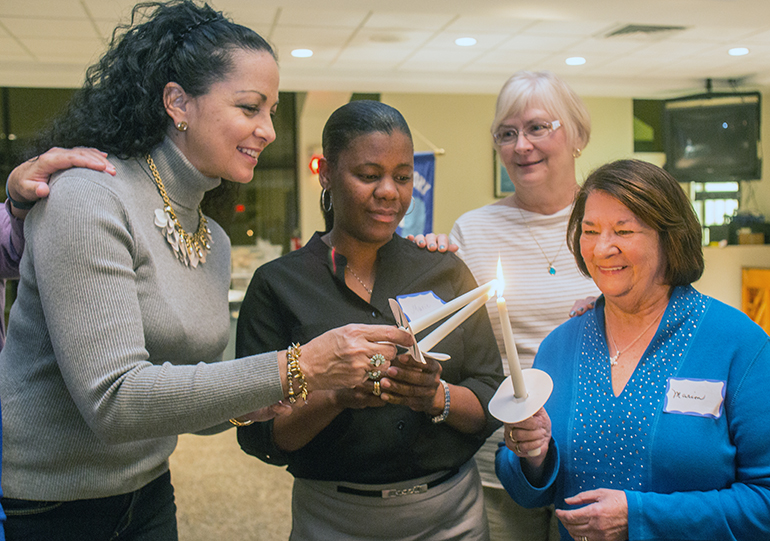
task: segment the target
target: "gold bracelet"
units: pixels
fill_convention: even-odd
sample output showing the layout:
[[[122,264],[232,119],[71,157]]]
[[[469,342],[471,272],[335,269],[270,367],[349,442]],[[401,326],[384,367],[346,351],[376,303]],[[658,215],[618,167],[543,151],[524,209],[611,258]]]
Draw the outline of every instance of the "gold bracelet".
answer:
[[[254,420],[240,421],[236,418],[232,418],[228,421],[232,424],[237,427],[241,427],[248,426],[254,423]]]
[[[300,343],[294,343],[287,349],[287,375],[289,399],[290,403],[295,403],[297,399],[297,394],[307,404],[308,389],[307,384],[300,366],[299,361],[301,354]],[[293,383],[295,379],[298,384],[298,391],[295,392]]]

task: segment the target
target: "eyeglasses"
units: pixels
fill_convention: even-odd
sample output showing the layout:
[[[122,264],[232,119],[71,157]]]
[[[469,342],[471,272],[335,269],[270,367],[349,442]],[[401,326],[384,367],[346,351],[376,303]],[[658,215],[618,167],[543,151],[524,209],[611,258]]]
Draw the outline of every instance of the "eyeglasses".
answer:
[[[501,127],[498,131],[493,134],[493,138],[496,144],[501,146],[518,142],[519,135],[523,135],[528,141],[533,142],[539,141],[544,139],[561,126],[560,121],[555,120],[551,122],[536,122],[527,126],[521,131],[511,127]]]

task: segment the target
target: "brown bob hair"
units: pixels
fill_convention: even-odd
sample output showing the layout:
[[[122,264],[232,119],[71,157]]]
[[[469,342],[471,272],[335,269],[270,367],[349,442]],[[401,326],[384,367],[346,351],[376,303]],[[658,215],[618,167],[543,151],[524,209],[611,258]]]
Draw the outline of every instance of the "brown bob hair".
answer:
[[[688,198],[675,178],[660,167],[638,160],[619,160],[600,167],[590,174],[579,191],[569,221],[567,233],[567,243],[576,260],[579,269],[585,276],[590,276],[584,260],[580,252],[580,242],[587,198],[592,192],[601,191],[617,199],[647,225],[657,231],[666,263],[664,278],[666,284],[672,286],[688,285],[700,278],[704,269],[704,264],[701,241],[702,237],[701,227]]]

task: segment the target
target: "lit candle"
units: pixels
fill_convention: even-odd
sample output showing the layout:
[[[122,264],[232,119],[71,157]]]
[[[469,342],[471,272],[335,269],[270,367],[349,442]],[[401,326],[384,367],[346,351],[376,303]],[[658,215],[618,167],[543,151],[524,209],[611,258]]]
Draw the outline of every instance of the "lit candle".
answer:
[[[507,360],[514,390],[514,395],[516,399],[523,399],[528,396],[513,335],[505,299],[503,295],[505,283],[503,278],[501,262],[498,258],[497,277],[498,286],[497,293],[497,306],[500,320]]]
[[[485,301],[489,299],[491,295],[488,295],[495,286],[496,281],[493,280],[488,283],[478,287],[444,304],[436,310],[422,317],[410,322],[410,326],[415,335],[436,322],[454,313],[476,299],[487,295]]]
[[[490,288],[484,292],[485,294],[469,303],[418,343],[418,348],[422,351],[428,352],[444,338],[488,301],[495,292]]]

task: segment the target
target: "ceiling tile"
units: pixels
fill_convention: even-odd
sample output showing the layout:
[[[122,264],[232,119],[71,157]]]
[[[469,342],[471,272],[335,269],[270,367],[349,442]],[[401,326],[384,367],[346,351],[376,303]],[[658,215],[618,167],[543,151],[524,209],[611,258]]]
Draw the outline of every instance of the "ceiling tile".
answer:
[[[399,29],[420,30],[435,31],[443,28],[454,20],[458,16],[437,9],[435,13],[411,13],[407,14],[401,13],[374,12],[366,23],[366,28],[371,29]]]
[[[44,16],[48,18],[61,18],[84,17],[86,16],[83,8],[77,0],[3,0],[0,4],[0,17],[37,17]]]
[[[279,66],[281,71],[288,68],[295,69],[300,69],[307,68],[309,69],[326,67],[331,62],[335,60],[339,54],[339,48],[317,48],[313,50],[313,55],[308,58],[296,58],[291,55],[288,49],[283,52],[279,50]]]
[[[382,29],[371,29],[365,28],[356,34],[349,44],[350,47],[356,47],[377,48],[402,50],[406,49],[411,51],[423,46],[433,36],[432,32],[401,29],[397,31],[390,31]]]
[[[478,57],[478,53],[474,53],[470,51],[458,51],[448,56],[444,51],[423,49],[412,55],[399,66],[405,69],[412,69],[416,67],[423,67],[428,68],[432,71],[457,71],[466,64]]]
[[[341,48],[350,38],[351,34],[351,29],[320,27],[278,26],[271,35],[272,41],[281,49],[286,47],[295,48],[333,47]],[[289,51],[283,51],[285,55]]]
[[[347,10],[295,8],[282,8],[278,22],[279,26],[283,24],[321,28],[323,27],[355,29],[361,25],[368,15],[368,11],[364,9],[359,9],[355,8]],[[251,5],[256,5],[253,1]]]
[[[0,36],[0,51],[2,51],[2,57],[4,61],[15,60],[21,60],[21,59],[29,61],[30,57],[29,53],[19,45],[17,41],[8,37]]]
[[[498,46],[510,38],[510,34],[500,33],[460,32],[458,31],[445,31],[435,36],[426,43],[425,47],[443,50],[450,54],[456,51],[481,51],[490,49]],[[463,37],[474,37],[477,41],[476,45],[468,47],[460,47],[455,44],[455,40]]]
[[[577,41],[570,45],[568,50],[571,54],[580,55],[595,53],[605,54],[609,53],[614,54],[626,54],[643,48],[646,44],[633,41],[624,41],[609,39],[591,37]]]
[[[729,27],[699,26],[691,27],[676,35],[677,41],[691,41],[721,43],[727,43],[736,40],[740,40],[766,28],[767,24],[757,24],[757,27]],[[762,23],[767,23],[763,20]]]
[[[527,33],[523,33],[517,35],[501,44],[498,49],[505,50],[530,51],[549,51],[551,52],[560,51],[573,45],[581,41],[574,36],[537,36]]]
[[[94,18],[103,20],[112,21],[113,27],[119,22],[126,22],[130,17],[133,6],[137,3],[135,0],[82,0],[88,10]],[[79,3],[77,0],[75,3]]]
[[[208,0],[208,3],[215,9],[239,24],[245,24],[247,22],[254,24],[268,25],[272,24],[276,17],[279,7],[271,5],[271,2],[256,2],[253,0]]]
[[[89,39],[72,39],[68,40],[62,39],[41,39],[36,38],[21,40],[24,44],[35,56],[39,61],[44,62],[64,61],[66,63],[85,63],[87,66],[96,61],[106,48],[103,42],[97,38]]]
[[[364,64],[369,69],[376,69],[380,65],[385,69],[391,69],[408,58],[411,53],[411,50],[400,50],[391,48],[373,47],[368,49],[364,47],[349,47],[339,53],[336,62],[336,66],[344,66],[344,69],[349,69],[348,63]]]
[[[531,26],[534,21],[526,19],[499,17],[465,15],[458,18],[447,27],[447,31],[459,32],[464,33],[470,32],[511,34],[522,31]]]
[[[534,23],[526,29],[526,33],[530,34],[560,36],[591,36],[611,28],[615,23],[610,21],[596,20],[542,20]]]
[[[741,39],[747,44],[746,46],[754,44],[766,44],[770,43],[770,28],[762,31],[752,34]]]
[[[518,69],[524,69],[525,66],[537,65],[551,55],[549,53],[530,51],[517,52],[511,51],[493,51],[482,56],[474,63],[463,68],[463,72],[474,73],[487,73],[498,72],[506,79]]]
[[[61,19],[39,18],[16,18],[0,17],[0,23],[7,27],[12,34],[19,38],[33,38],[43,36],[47,38],[61,38],[65,39],[75,37],[96,37],[96,31],[91,23],[88,19]]]

